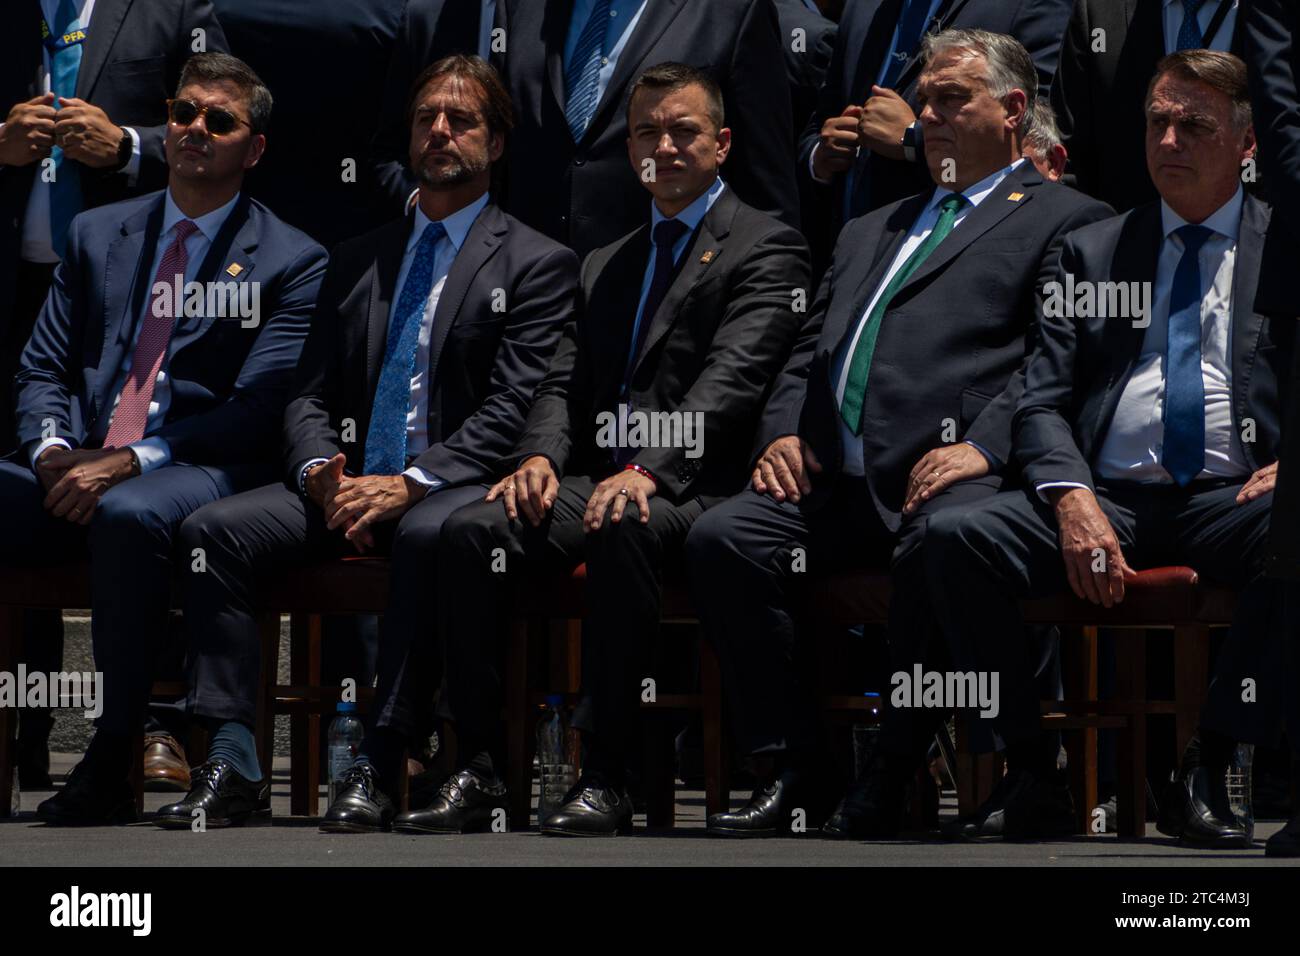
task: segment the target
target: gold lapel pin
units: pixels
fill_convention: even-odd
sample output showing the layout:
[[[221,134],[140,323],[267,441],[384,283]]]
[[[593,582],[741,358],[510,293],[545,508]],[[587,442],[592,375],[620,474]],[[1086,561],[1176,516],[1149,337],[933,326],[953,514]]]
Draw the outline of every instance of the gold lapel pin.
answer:
[[[243,267],[236,262],[229,265],[226,270],[227,274],[232,277],[236,277],[243,271]]]
[[[1021,192],[1011,192],[1007,197],[1007,201],[1018,202],[1024,198],[1024,194]]]
[[[706,250],[701,256],[699,260],[701,264],[707,264],[711,262],[714,257],[714,250]]]

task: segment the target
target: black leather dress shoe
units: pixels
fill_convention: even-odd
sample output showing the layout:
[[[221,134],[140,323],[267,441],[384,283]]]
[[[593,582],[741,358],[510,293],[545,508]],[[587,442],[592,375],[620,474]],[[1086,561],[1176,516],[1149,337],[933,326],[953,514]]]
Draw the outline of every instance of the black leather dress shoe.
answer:
[[[579,779],[578,784],[567,794],[565,800],[540,826],[540,833],[552,836],[612,836],[633,832],[633,806],[626,789],[616,789],[597,779]]]
[[[771,782],[758,784],[745,806],[734,812],[729,811],[711,815],[707,821],[707,831],[710,836],[741,838],[763,838],[789,833],[799,791],[804,789],[804,779],[794,772],[787,770]]]
[[[423,809],[399,814],[393,821],[394,832],[422,834],[454,834],[490,830],[495,816],[504,819],[508,809],[505,785],[498,781],[484,781],[467,769],[455,774],[444,783],[431,803]]]
[[[363,764],[348,769],[342,779],[339,793],[329,808],[319,828],[321,832],[334,833],[363,833],[388,830],[396,813],[395,806],[379,787],[377,773],[371,765]]]
[[[245,825],[271,825],[270,780],[251,781],[241,775],[225,759],[216,759],[193,769],[190,774],[192,781],[191,791],[181,801],[161,808],[154,819],[155,825],[170,829],[191,829],[198,813],[201,809],[204,827],[221,828]]]
[[[822,826],[823,835],[832,839],[891,839],[897,836],[901,828],[904,798],[907,779],[905,774],[878,765],[870,768],[854,785]]]
[[[1073,801],[1063,772],[1051,771],[1042,776],[1021,770],[1005,774],[987,801],[972,813],[945,824],[940,831],[944,839],[962,841],[997,838],[1020,840],[1048,839],[1069,836],[1077,832]]]
[[[36,817],[48,825],[61,826],[96,826],[130,824],[138,820],[135,798],[129,783],[126,779],[111,778],[95,772],[89,759],[84,759],[71,772],[62,790],[38,805],[36,809]]]
[[[1271,857],[1287,857],[1291,858],[1300,857],[1300,814],[1297,814],[1280,830],[1269,838],[1265,845],[1265,855]]]
[[[1243,848],[1252,846],[1252,835],[1234,816],[1229,806],[1224,770],[1201,766],[1191,766],[1183,768],[1166,790],[1157,822],[1157,829],[1166,836],[1179,837],[1185,844],[1207,848]]]

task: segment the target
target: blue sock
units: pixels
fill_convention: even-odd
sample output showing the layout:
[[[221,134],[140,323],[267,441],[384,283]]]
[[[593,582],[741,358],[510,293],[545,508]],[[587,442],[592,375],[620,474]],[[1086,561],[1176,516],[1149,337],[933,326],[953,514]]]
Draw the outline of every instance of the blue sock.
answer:
[[[238,773],[249,781],[258,782],[263,778],[257,755],[256,745],[252,729],[239,721],[224,721],[217,729],[210,739],[208,759],[213,760],[221,758],[229,762]]]

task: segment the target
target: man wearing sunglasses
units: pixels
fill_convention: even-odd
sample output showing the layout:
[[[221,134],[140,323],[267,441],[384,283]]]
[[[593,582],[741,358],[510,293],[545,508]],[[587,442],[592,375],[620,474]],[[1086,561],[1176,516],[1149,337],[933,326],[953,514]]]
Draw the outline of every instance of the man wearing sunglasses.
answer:
[[[186,574],[186,617],[191,639],[190,711],[212,731],[208,763],[195,771],[189,796],[159,812],[158,825],[189,829],[195,809],[204,809],[209,826],[243,823],[269,815],[269,767],[260,767],[252,737],[261,642],[254,612],[258,582],[270,568],[330,561],[346,554],[391,554],[392,586],[381,629],[376,700],[355,765],[343,769],[340,791],[321,825],[328,832],[363,832],[389,828],[403,752],[433,730],[432,702],[442,676],[431,596],[442,524],[455,509],[484,497],[492,474],[521,431],[532,397],[577,297],[577,255],[500,211],[487,197],[492,165],[502,154],[513,118],[510,100],[494,69],[479,58],[451,54],[420,74],[407,107],[410,165],[419,175],[417,203],[408,215],[335,248],[284,421],[284,480],[202,507],[182,527],[182,555],[202,548],[207,572]]]
[[[326,262],[325,250],[242,194],[244,177],[265,151],[271,94],[246,64],[225,54],[205,53],[188,60],[173,100],[164,144],[168,167],[167,190],[82,213],[71,222],[67,249],[14,381],[21,449],[17,458],[0,463],[0,503],[22,548],[3,554],[0,561],[53,564],[89,559],[93,601],[92,636],[103,707],[88,751],[59,794],[37,807],[38,818],[52,824],[103,824],[133,821],[137,813],[127,775],[141,729],[154,658],[165,640],[175,534],[182,520],[204,503],[263,483],[274,475],[274,452],[291,370],[296,365]]]

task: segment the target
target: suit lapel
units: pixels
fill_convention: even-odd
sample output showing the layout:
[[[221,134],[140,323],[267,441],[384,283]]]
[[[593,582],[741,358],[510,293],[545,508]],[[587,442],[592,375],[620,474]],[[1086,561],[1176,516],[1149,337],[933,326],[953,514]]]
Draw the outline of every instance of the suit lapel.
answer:
[[[624,89],[640,71],[642,62],[673,20],[685,6],[684,0],[657,0],[647,4],[620,54],[614,71],[583,135],[583,141],[591,141],[605,128],[609,115],[621,103]]]
[[[77,98],[89,100],[128,10],[134,0],[97,0],[92,12],[92,16],[75,87]]]
[[[432,384],[436,379],[441,351],[450,329],[457,319],[461,308],[477,274],[500,246],[507,227],[505,219],[496,207],[489,203],[480,213],[471,227],[449,270],[436,306],[431,332],[428,381]]]
[[[660,340],[664,338],[674,325],[684,302],[694,287],[702,281],[714,265],[725,253],[725,240],[729,233],[736,210],[737,199],[728,187],[715,201],[713,206],[702,219],[699,226],[683,251],[676,275],[654,316],[642,319],[651,321],[642,346],[633,364],[632,377]]]
[[[1030,206],[1034,195],[1031,188],[1042,183],[1041,177],[1026,160],[1020,168],[1007,175],[997,187],[976,206],[930,254],[897,292],[895,301],[906,295],[909,289],[944,267],[980,237],[1016,211]]]
[[[890,41],[902,10],[903,0],[880,0],[878,8],[866,28],[859,45],[848,47],[859,51],[850,89],[846,91],[848,102],[859,104],[864,102],[870,92],[870,88],[878,75],[884,57],[888,52]]]
[[[103,407],[106,392],[122,363],[124,351],[130,342],[135,323],[143,314],[152,282],[150,256],[146,257],[143,251],[155,249],[161,230],[164,205],[164,193],[159,193],[154,205],[141,209],[120,224],[120,236],[111,243],[107,252],[104,277],[104,347],[101,357],[100,372],[93,385],[92,394],[96,414]]]
[[[247,195],[243,195],[227,217],[210,246],[192,281],[202,284],[205,289],[213,282],[242,284],[250,279],[256,264],[253,257],[259,241],[259,225]],[[205,307],[197,317],[179,316],[173,336],[173,351],[201,337],[218,317],[217,310]],[[239,321],[238,305],[239,300],[237,287],[234,297],[226,300],[226,317],[233,321]]]
[[[1264,322],[1264,315],[1256,309],[1255,302],[1268,222],[1268,210],[1248,194],[1245,198],[1237,243],[1232,286],[1232,306],[1230,342],[1230,361],[1233,407],[1239,421],[1248,416],[1250,379]],[[1251,462],[1252,468],[1258,468],[1251,443],[1242,441],[1242,447]]]
[[[1126,0],[1126,10],[1128,25],[1128,36],[1124,43],[1124,50],[1141,51],[1141,55],[1147,62],[1141,75],[1148,79],[1154,74],[1156,63],[1164,56],[1165,44],[1163,18],[1163,3],[1147,0]]]
[[[394,305],[396,283],[402,260],[414,221],[414,214],[410,213],[402,219],[394,222],[380,239],[374,265],[371,271],[371,287],[367,320],[367,340],[366,357],[367,393],[373,397],[386,351],[389,318]]]
[[[550,0],[545,8],[542,29],[545,54],[545,64],[549,87],[561,114],[565,111],[567,100],[564,76],[563,54],[565,45],[568,23],[572,14],[573,0]]]

